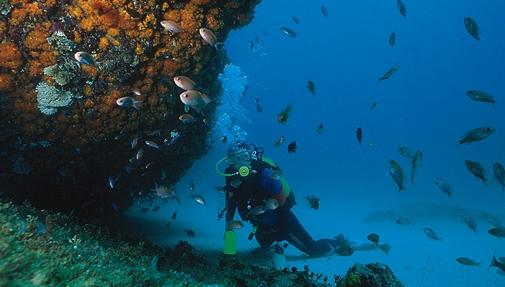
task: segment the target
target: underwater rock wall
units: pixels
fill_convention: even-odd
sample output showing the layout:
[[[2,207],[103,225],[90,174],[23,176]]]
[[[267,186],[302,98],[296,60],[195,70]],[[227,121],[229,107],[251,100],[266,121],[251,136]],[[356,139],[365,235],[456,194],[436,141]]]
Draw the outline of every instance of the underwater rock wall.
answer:
[[[201,89],[215,102],[220,88],[216,79],[225,61],[225,54],[206,44],[199,34],[199,28],[206,27],[214,31],[219,42],[223,42],[230,29],[247,24],[258,0],[241,1],[231,0],[177,0],[165,1],[143,0],[126,1],[122,0],[50,0],[40,1],[18,0],[0,0],[0,168],[0,181],[3,192],[20,199],[27,198],[42,206],[68,210],[76,208],[91,214],[110,208],[112,202],[121,209],[131,204],[132,195],[159,182],[161,174],[166,184],[174,183],[185,171],[196,157],[201,156],[206,150],[205,139],[213,120],[215,104],[209,104],[203,114],[193,114],[199,120],[191,125],[184,125],[178,118],[184,111],[184,106],[179,99],[180,90],[172,81],[173,75],[185,75],[196,81]],[[132,156],[131,142],[136,136],[142,142],[149,140],[162,145],[160,150],[145,148],[142,165],[153,169],[134,172],[127,165]],[[139,112],[131,108],[118,107],[116,100],[129,95],[144,104]],[[82,65],[73,56],[80,51],[89,53],[97,63],[93,65]],[[170,33],[159,23],[164,20],[173,21],[180,26],[180,33]],[[163,145],[163,139],[173,139],[174,135],[181,135],[177,142],[169,141],[170,145]],[[114,189],[107,185],[109,176],[113,180]]]

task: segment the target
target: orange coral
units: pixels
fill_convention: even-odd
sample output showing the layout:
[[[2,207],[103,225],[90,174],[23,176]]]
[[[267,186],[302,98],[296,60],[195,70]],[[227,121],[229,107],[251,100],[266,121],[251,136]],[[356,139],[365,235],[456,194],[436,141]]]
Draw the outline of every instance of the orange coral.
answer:
[[[100,50],[104,51],[105,50],[109,47],[109,40],[105,37],[101,37],[99,41],[99,45],[98,45]]]
[[[4,73],[0,73],[0,91],[5,91],[10,90],[13,86],[13,84],[14,80],[12,75]]]
[[[0,43],[0,51],[2,51],[0,54],[0,67],[3,67],[9,69],[14,69],[14,70],[20,67],[23,63],[22,56],[17,47],[17,46],[12,43],[7,42],[5,43]]]
[[[6,22],[0,21],[0,41],[3,38],[7,27],[5,23]]]

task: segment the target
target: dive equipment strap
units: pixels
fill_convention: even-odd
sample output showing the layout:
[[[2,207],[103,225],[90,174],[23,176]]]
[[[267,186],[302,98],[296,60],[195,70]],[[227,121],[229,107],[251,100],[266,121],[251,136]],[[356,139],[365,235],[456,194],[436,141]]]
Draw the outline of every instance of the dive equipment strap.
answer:
[[[252,240],[255,235],[256,232],[258,227],[257,226],[256,224],[254,227],[253,225],[253,228],[248,237],[248,240]]]

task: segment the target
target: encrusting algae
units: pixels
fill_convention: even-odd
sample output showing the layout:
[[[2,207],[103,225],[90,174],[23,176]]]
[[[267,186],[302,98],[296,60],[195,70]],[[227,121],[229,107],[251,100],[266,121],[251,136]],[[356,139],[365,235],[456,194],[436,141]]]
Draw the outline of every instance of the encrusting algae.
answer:
[[[113,0],[78,0],[74,1],[50,0],[41,1],[11,0],[2,4],[3,9],[0,18],[0,104],[1,121],[0,148],[5,152],[0,173],[7,174],[16,158],[23,156],[33,167],[32,180],[35,186],[42,188],[46,181],[72,191],[77,184],[90,193],[103,193],[103,182],[97,183],[97,175],[107,178],[107,173],[119,165],[118,161],[127,161],[127,146],[125,142],[129,135],[152,129],[172,130],[185,128],[184,137],[194,148],[165,153],[168,162],[177,162],[172,180],[176,180],[190,164],[191,159],[205,151],[204,139],[210,127],[206,124],[191,128],[183,127],[178,119],[184,108],[176,99],[179,91],[170,79],[176,75],[184,75],[196,80],[212,98],[218,96],[217,76],[224,62],[225,53],[217,52],[203,41],[198,32],[203,27],[211,29],[222,42],[230,29],[246,24],[251,18],[253,9],[259,1],[209,0],[167,1],[141,0],[135,1]],[[133,89],[141,91],[135,99],[144,103],[140,113],[118,107],[115,100],[130,94]],[[87,53],[97,62],[96,66],[79,63],[74,59],[74,54],[80,51]],[[54,180],[63,167],[67,168],[69,164],[74,166],[74,174],[83,174],[67,179]],[[172,20],[181,27],[181,31],[174,34],[166,31],[159,23],[164,20]],[[215,106],[211,105],[206,117],[212,117]],[[36,143],[41,141],[50,142],[42,149]],[[88,170],[77,170],[83,166]],[[26,187],[27,194],[32,187]]]

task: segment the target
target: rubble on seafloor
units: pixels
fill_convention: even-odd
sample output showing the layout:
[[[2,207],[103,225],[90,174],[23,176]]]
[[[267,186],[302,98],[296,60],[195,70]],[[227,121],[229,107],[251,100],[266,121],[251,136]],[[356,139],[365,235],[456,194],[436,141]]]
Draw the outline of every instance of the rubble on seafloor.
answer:
[[[0,286],[165,286],[327,286],[366,286],[375,287],[392,286],[403,286],[400,284],[384,285],[384,278],[395,278],[391,271],[386,265],[374,264],[351,268],[345,277],[335,276],[331,278],[309,271],[308,266],[303,270],[290,269],[278,270],[254,265],[235,257],[223,257],[218,262],[214,262],[203,256],[185,241],[181,241],[172,249],[162,249],[140,238],[126,237],[102,227],[84,222],[80,219],[63,214],[33,208],[30,204],[15,204],[6,200],[0,200]],[[356,281],[366,277],[368,281]],[[387,282],[399,282],[391,280]]]
[[[169,137],[174,130],[181,134],[179,142],[155,155],[146,154],[146,158],[155,158],[165,163],[166,184],[173,184],[208,147],[205,141],[212,124],[220,89],[217,78],[226,60],[226,52],[207,45],[198,32],[203,27],[213,30],[219,42],[224,42],[229,31],[249,23],[258,0],[174,0],[166,1],[144,0],[78,0],[74,1],[52,0],[0,0],[0,151],[0,181],[4,192],[19,199],[29,199],[40,206],[61,210],[99,214],[110,207],[112,200],[121,210],[132,203],[130,191],[123,187],[112,194],[107,193],[107,176],[117,177],[127,164],[131,154],[129,143],[134,136],[145,135],[147,141],[153,131],[161,130],[159,142]],[[205,112],[205,118],[190,126],[181,123],[178,116],[184,112],[184,105],[179,102],[179,90],[171,79],[176,75],[184,75],[192,78],[213,100]],[[135,100],[144,102],[140,112],[118,107],[115,100],[132,94],[135,90]],[[153,176],[142,173],[143,178],[130,180],[147,191],[153,183]],[[87,52],[94,60],[95,64],[81,64],[74,59],[75,52]],[[165,19],[180,25],[180,32],[174,33],[166,30],[161,24]],[[24,168],[20,169],[19,157],[23,159]]]

